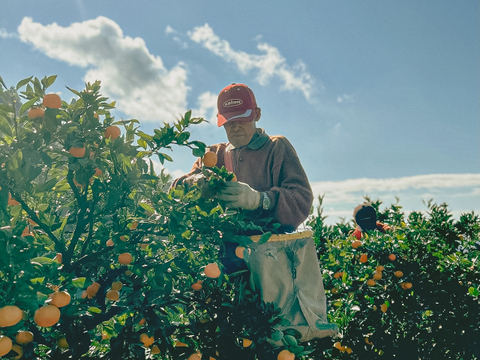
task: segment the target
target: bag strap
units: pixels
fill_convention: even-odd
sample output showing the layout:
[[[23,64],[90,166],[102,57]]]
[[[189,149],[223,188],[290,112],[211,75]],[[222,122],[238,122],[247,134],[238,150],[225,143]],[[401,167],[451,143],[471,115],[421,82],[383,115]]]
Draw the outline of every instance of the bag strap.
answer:
[[[232,157],[230,152],[228,152],[228,149],[225,149],[224,154],[224,160],[225,168],[230,172],[234,172],[233,170],[233,166]]]

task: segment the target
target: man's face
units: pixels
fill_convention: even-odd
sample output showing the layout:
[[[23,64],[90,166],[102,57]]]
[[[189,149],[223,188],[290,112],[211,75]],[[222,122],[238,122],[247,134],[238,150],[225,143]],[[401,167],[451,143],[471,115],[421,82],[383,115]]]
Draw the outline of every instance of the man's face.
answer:
[[[239,147],[244,146],[248,144],[252,138],[254,134],[256,129],[256,124],[255,126],[256,121],[251,121],[249,122],[234,122],[226,123],[224,126],[229,142],[235,147]]]

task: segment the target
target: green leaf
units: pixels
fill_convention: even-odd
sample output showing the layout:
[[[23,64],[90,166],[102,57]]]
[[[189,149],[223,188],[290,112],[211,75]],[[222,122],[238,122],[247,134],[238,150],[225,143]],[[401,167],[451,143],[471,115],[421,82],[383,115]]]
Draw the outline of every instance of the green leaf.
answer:
[[[6,104],[1,104],[0,102],[0,110],[2,110],[8,113],[13,113],[14,111],[14,110],[13,106]]]
[[[20,109],[20,115],[21,115],[36,102],[40,99],[37,97],[35,97],[22,105]]]
[[[84,288],[86,279],[85,277],[79,277],[81,278],[76,278],[72,279],[72,285],[77,288]]]
[[[4,118],[0,116],[0,132],[1,132],[7,135],[11,136],[13,135],[12,130],[7,120]]]
[[[269,232],[262,234],[257,244],[259,245],[262,244],[266,243],[270,238],[272,234],[270,233],[272,232]]]
[[[55,178],[53,179],[51,179],[45,183],[40,185],[35,188],[36,193],[40,193],[45,192],[50,190],[54,187],[57,182],[57,179]]]
[[[205,154],[205,150],[203,149],[195,148],[191,150],[193,151],[192,152],[193,156],[198,157],[203,157]]]
[[[18,82],[18,83],[16,87],[17,90],[24,86],[25,85],[30,82],[33,77],[34,76],[29,76],[31,77],[22,80]]]
[[[53,259],[45,257],[38,257],[31,259],[31,262],[35,262],[41,264],[50,264],[56,261],[53,260]]]
[[[47,88],[51,86],[55,81],[57,77],[57,75],[53,75],[47,78],[44,79],[46,80],[41,82],[44,84],[45,88]]]
[[[1,83],[6,90],[7,88],[7,87],[4,82],[3,78],[0,76],[0,85]]]
[[[102,312],[103,311],[99,308],[95,307],[88,307],[88,311],[94,313],[101,314]]]
[[[8,167],[10,171],[14,171],[20,168],[23,158],[23,154],[21,150],[19,148],[13,155],[10,162],[9,161]]]

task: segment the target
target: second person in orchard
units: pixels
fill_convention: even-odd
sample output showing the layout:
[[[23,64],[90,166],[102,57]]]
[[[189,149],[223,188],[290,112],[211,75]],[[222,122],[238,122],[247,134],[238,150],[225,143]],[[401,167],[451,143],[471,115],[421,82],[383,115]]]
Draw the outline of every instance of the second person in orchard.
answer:
[[[254,244],[250,245],[251,253],[243,260],[235,256],[235,249],[238,244],[225,242],[225,253],[220,257],[226,272],[230,273],[249,268],[252,287],[260,291],[263,302],[273,302],[275,306],[282,309],[281,314],[289,323],[285,328],[294,328],[300,332],[302,341],[318,338],[333,336],[339,331],[336,325],[327,323],[326,301],[321,274],[314,244],[309,231],[294,233],[299,225],[307,219],[313,202],[313,193],[306,174],[294,148],[284,136],[267,134],[262,128],[256,126],[261,117],[261,110],[257,105],[254,94],[248,86],[234,83],[223,88],[218,96],[217,105],[218,109],[217,125],[224,128],[228,141],[211,146],[207,149],[217,154],[217,167],[224,166],[236,175],[237,181],[227,182],[225,187],[219,190],[216,197],[228,207],[242,209],[247,212],[248,218],[258,224],[263,224],[262,219],[271,218],[280,225],[269,241],[260,245]],[[180,183],[191,184],[202,178],[202,159],[197,159],[189,173],[175,181],[174,186]],[[280,348],[283,344],[280,338],[271,343]]]

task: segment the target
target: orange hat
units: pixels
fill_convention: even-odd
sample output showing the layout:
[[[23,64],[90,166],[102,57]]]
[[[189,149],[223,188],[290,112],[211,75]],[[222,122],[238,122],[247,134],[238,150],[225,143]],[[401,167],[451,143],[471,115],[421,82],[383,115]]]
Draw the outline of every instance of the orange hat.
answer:
[[[220,128],[222,126],[227,122],[239,121],[242,122],[249,122],[253,120],[255,115],[255,110],[257,107],[255,97],[251,89],[247,86],[243,84],[237,84],[233,83],[226,87],[219,93],[217,103],[218,112],[217,117],[217,124]]]

